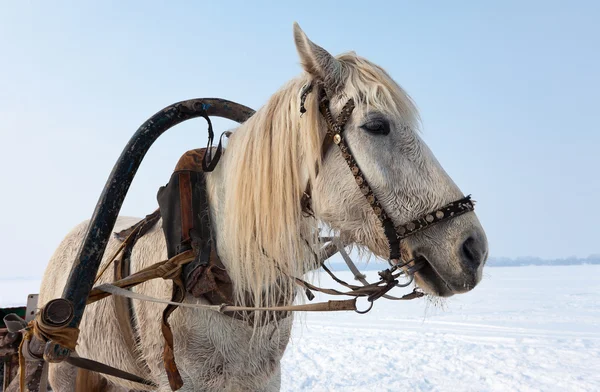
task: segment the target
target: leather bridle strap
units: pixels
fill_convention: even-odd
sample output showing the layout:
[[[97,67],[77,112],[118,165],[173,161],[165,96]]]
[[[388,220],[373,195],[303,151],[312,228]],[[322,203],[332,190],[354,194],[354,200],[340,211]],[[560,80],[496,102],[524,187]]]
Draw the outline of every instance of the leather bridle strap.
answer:
[[[322,84],[318,84],[319,109],[327,124],[327,133],[325,137],[322,150],[324,154],[332,143],[338,146],[355,179],[356,183],[382,225],[390,247],[390,261],[397,265],[401,259],[400,246],[401,240],[441,221],[453,218],[474,209],[474,203],[469,196],[453,202],[436,211],[429,213],[403,225],[396,227],[378,200],[356,161],[344,139],[342,134],[355,106],[354,99],[349,99],[335,120],[329,108],[330,101]]]
[[[330,102],[326,94],[325,90],[322,86],[319,89],[319,109],[327,124],[327,134],[325,139],[323,151],[329,148],[325,144],[330,144],[332,142],[338,146],[355,179],[357,185],[383,226],[385,234],[388,240],[390,249],[390,260],[400,260],[400,241],[396,235],[393,223],[381,205],[360,169],[342,135],[342,133],[355,107],[354,99],[350,99],[344,106],[338,118],[335,121],[329,108]]]

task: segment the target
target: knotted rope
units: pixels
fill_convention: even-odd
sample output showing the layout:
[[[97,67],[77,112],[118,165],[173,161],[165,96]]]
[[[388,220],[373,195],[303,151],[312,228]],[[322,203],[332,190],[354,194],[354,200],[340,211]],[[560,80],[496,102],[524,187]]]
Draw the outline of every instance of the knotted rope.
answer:
[[[20,387],[20,392],[26,392],[26,363],[27,359],[36,361],[43,361],[43,358],[36,355],[29,350],[29,343],[34,336],[44,342],[53,341],[74,352],[80,332],[78,328],[65,326],[55,326],[47,324],[43,318],[43,307],[37,314],[34,319],[29,322],[26,327],[22,330],[23,338],[20,344],[18,352],[19,357]]]
[[[52,341],[74,352],[76,346],[78,337],[80,332],[78,328],[65,326],[53,326],[45,323],[42,317],[43,310],[36,315],[35,319],[28,324],[28,328],[33,335],[39,339],[45,341]]]

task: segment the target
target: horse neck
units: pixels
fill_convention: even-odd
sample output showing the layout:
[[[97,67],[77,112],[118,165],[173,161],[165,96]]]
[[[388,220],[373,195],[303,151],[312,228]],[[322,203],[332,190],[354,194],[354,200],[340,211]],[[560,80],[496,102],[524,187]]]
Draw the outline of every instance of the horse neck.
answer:
[[[216,249],[220,259],[226,269],[234,263],[239,262],[232,254],[232,249],[229,247],[227,239],[230,235],[226,232],[224,222],[224,204],[225,196],[227,191],[224,180],[231,171],[238,170],[231,162],[230,158],[235,151],[226,151],[223,155],[219,163],[213,172],[207,174],[207,188],[209,207],[213,233],[216,244]],[[283,304],[290,305],[292,301],[283,299],[278,303],[283,306]],[[231,275],[232,283],[236,284],[235,278]],[[246,303],[243,305],[252,305],[252,303]]]

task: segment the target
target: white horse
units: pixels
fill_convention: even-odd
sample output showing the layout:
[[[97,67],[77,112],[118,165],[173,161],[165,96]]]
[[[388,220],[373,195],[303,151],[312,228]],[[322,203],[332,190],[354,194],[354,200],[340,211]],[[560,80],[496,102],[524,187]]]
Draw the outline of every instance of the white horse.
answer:
[[[462,197],[463,193],[445,172],[418,134],[419,116],[407,93],[380,67],[354,53],[333,56],[309,40],[296,23],[294,38],[304,72],[273,95],[265,105],[235,131],[216,170],[207,175],[207,188],[218,253],[232,279],[238,304],[244,304],[244,293],[250,293],[255,303],[271,305],[279,300],[292,305],[297,291],[285,290],[274,282],[283,275],[301,276],[314,267],[314,251],[318,250],[317,225],[328,226],[346,241],[383,258],[389,257],[389,246],[380,223],[357,186],[353,176],[337,148],[331,148],[321,157],[321,149],[327,128],[319,109],[315,92],[306,96],[304,116],[300,114],[301,96],[307,84],[321,82],[329,90],[333,115],[337,115],[348,99],[353,98],[356,106],[345,128],[344,137],[379,200],[397,226]],[[244,322],[210,310],[179,308],[170,317],[175,343],[175,359],[184,382],[183,391],[276,391],[280,389],[280,363],[290,336],[292,317],[252,326]],[[416,284],[429,295],[445,297],[469,291],[479,283],[487,254],[487,238],[474,212],[469,212],[454,219],[443,222],[403,241],[402,250],[406,257],[422,256],[428,264],[414,275]],[[88,306],[81,322],[77,353],[156,382],[159,391],[170,391],[162,359],[161,315],[164,305],[133,300],[133,310],[140,340],[136,347],[129,346],[116,321],[113,300],[103,300]],[[62,242],[49,262],[40,291],[40,305],[60,296],[87,227],[86,221],[73,229]],[[132,273],[167,258],[166,242],[159,224],[138,241],[131,256]],[[76,369],[66,363],[50,364],[49,379],[54,392],[74,391]],[[171,282],[158,279],[138,286],[134,291],[170,300]],[[302,213],[300,200],[307,183],[311,183],[313,218]],[[140,389],[138,384],[107,376],[109,390]],[[115,231],[127,228],[140,219],[121,218],[117,222]],[[120,243],[112,239],[107,248],[102,266]],[[203,302],[188,296],[185,302]],[[111,281],[107,275],[98,284]]]

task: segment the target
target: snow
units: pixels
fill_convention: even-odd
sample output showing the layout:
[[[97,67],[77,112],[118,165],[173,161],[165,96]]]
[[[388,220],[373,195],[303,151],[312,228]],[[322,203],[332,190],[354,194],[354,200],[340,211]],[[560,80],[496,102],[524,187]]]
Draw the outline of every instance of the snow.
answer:
[[[422,299],[405,302],[378,300],[369,314],[361,315],[350,312],[305,314],[296,316],[293,336],[282,361],[282,391],[600,391],[600,265],[577,265],[579,266],[486,267],[482,283],[472,292],[441,301]],[[27,294],[38,292],[39,280],[12,280],[0,278],[0,306],[24,305]],[[325,287],[337,287],[323,273],[318,283]],[[351,281],[351,275],[344,271],[338,274],[344,280]],[[369,278],[375,281],[376,271],[368,271]],[[316,300],[328,298],[317,296]]]
[[[350,313],[308,314],[297,318],[293,336],[282,362],[282,391],[600,391],[600,265],[486,268],[482,283],[471,292],[435,304],[425,298],[406,302],[378,300],[372,311],[365,315]],[[334,287],[330,280],[322,276],[320,282],[323,286]],[[349,283],[353,277],[346,271],[338,275]],[[371,281],[375,281],[376,272],[368,272]]]

